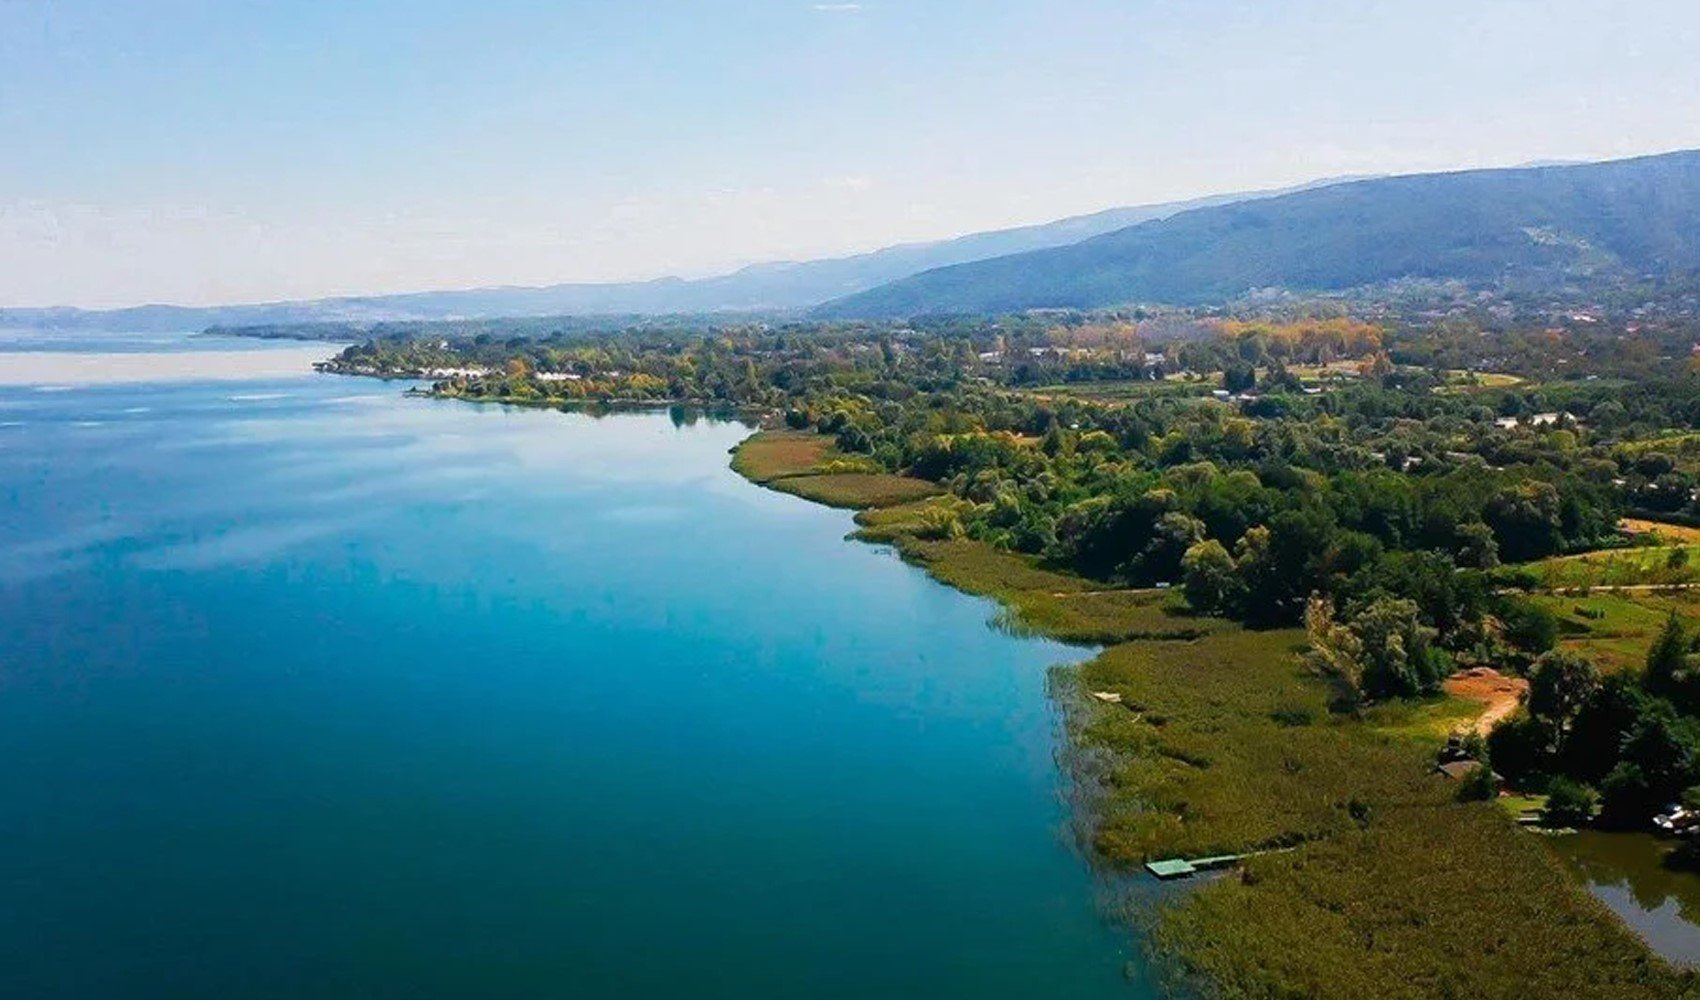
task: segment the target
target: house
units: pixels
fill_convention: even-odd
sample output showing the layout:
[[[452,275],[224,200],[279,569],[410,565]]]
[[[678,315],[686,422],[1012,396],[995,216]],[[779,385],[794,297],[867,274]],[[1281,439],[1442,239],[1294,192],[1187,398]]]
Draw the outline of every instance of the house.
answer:
[[[1450,761],[1436,765],[1436,771],[1453,780],[1463,780],[1478,771],[1482,766],[1481,762],[1473,759],[1463,759]]]

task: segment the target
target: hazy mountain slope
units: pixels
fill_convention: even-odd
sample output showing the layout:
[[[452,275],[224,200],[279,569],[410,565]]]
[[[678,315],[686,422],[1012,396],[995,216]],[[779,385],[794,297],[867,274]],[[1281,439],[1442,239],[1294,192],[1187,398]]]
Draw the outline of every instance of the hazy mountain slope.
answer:
[[[0,308],[0,327],[150,330],[196,330],[208,327],[343,321],[416,320],[548,315],[660,314],[802,309],[934,268],[1032,250],[1059,246],[1195,208],[1266,196],[1266,193],[1223,195],[1166,204],[1118,208],[1039,225],[985,232],[937,242],[905,244],[853,256],[813,261],[756,264],[726,275],[694,280],[666,278],[646,282],[491,288],[202,308],[157,305],[111,310]]]
[[[1194,304],[1225,300],[1254,289],[1275,286],[1301,290],[1342,289],[1408,277],[1469,280],[1583,281],[1645,274],[1684,275],[1700,269],[1700,150],[1597,164],[1451,173],[1363,180],[1276,197],[1190,211],[1065,246],[933,270],[825,305],[817,313],[830,316],[882,316],[937,312],[999,312],[1041,307],[1094,307],[1136,301]]]

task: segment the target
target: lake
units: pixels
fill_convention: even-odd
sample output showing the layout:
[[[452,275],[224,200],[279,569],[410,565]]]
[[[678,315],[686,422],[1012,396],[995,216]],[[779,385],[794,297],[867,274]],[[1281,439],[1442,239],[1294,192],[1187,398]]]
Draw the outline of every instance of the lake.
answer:
[[[1101,917],[1099,884],[1072,845],[1047,669],[1084,652],[991,629],[992,605],[936,584],[883,549],[846,541],[850,516],[752,486],[728,471],[726,451],[749,432],[742,424],[656,413],[602,417],[404,398],[400,385],[307,374],[301,345],[128,343],[162,367],[82,356],[90,346],[19,339],[0,366],[0,636],[0,995],[23,997],[906,996],[1147,997],[1126,932]],[[213,379],[182,358],[220,353]]]

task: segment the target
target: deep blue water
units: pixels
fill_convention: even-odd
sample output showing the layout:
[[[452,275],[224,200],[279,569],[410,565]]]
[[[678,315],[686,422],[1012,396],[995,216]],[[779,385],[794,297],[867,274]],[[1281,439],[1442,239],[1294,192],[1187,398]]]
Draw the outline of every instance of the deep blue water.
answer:
[[[1088,867],[1070,847],[1044,671],[1082,653],[989,629],[990,605],[935,584],[882,549],[845,541],[849,516],[750,486],[726,469],[726,451],[748,431],[736,423],[496,409],[402,397],[398,385],[308,375],[261,381],[95,385],[51,391],[0,385],[0,997],[9,997],[1098,996],[1144,995],[1123,979],[1124,934],[1101,920]]]

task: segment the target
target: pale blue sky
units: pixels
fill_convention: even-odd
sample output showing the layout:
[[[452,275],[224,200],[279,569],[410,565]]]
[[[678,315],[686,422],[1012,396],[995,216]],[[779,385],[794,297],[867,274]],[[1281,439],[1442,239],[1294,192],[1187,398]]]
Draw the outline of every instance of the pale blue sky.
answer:
[[[757,260],[820,256],[1133,204],[1349,174],[1616,156],[1700,146],[1700,4],[1690,0],[1391,0],[1248,2],[1149,0],[773,2],[241,2],[0,0],[0,305],[208,303],[451,287],[702,274]]]

